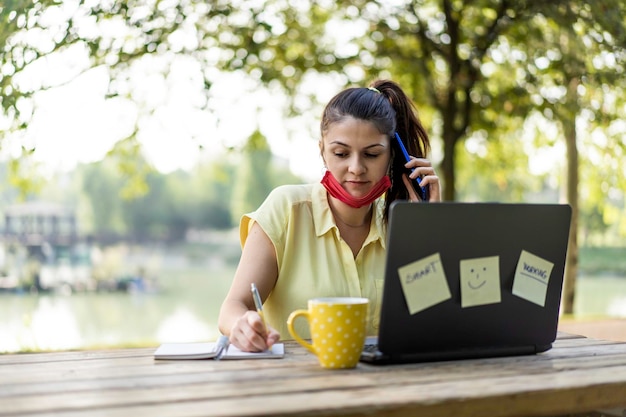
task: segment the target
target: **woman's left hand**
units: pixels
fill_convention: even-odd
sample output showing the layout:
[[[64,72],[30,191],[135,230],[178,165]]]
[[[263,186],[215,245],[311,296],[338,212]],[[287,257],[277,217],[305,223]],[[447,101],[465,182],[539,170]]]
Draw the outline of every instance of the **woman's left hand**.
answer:
[[[421,177],[420,184],[423,187],[428,187],[429,191],[429,202],[441,202],[440,182],[430,161],[426,159],[411,157],[411,161],[405,164],[406,168],[415,170],[409,175],[403,173],[402,177],[404,184],[408,191],[410,201],[417,202],[422,201],[415,191],[410,181],[415,181],[416,177]]]

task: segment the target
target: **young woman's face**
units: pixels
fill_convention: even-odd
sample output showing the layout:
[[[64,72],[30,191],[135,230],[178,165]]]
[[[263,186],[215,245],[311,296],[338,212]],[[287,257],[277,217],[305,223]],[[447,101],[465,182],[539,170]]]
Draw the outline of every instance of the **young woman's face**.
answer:
[[[372,122],[349,117],[341,121],[331,124],[320,142],[322,156],[327,168],[347,192],[354,197],[362,197],[368,193],[388,171],[391,157],[391,144],[387,135],[380,133]]]

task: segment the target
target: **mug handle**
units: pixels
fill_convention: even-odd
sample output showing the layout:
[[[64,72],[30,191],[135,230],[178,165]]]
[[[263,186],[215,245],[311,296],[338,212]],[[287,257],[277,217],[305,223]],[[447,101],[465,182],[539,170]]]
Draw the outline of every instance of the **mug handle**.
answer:
[[[295,340],[297,342],[314,354],[316,354],[315,350],[312,344],[307,342],[298,335],[294,328],[294,323],[296,318],[301,316],[305,318],[308,322],[309,318],[309,314],[308,310],[294,310],[290,315],[287,320],[288,330],[291,335]]]

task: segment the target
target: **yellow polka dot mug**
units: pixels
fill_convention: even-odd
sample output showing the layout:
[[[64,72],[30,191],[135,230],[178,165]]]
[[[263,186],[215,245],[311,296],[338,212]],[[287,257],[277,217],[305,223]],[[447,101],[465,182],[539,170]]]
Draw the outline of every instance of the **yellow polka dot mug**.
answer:
[[[328,298],[317,298],[308,300],[308,310],[296,310],[291,313],[287,321],[289,333],[300,344],[316,355],[322,367],[330,369],[353,368],[357,365],[365,342],[369,300],[365,298],[341,297],[332,297]],[[298,335],[294,328],[294,322],[299,317],[303,317],[308,321],[311,337],[311,344]]]

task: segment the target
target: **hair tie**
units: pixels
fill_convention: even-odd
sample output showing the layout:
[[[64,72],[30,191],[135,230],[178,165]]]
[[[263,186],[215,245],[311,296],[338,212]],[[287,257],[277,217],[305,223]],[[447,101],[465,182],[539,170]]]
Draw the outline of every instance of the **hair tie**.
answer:
[[[370,90],[375,92],[379,94],[381,94],[381,93],[377,88],[373,87],[369,86],[371,87],[366,87]]]

